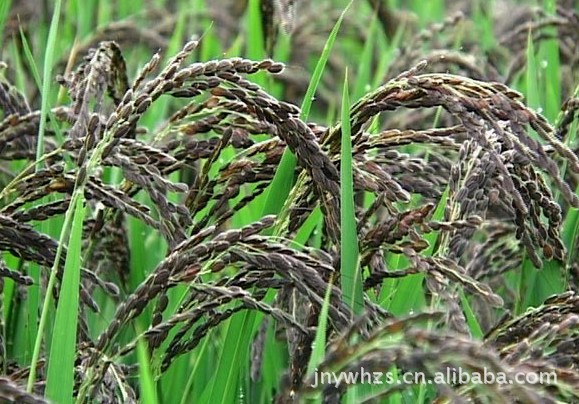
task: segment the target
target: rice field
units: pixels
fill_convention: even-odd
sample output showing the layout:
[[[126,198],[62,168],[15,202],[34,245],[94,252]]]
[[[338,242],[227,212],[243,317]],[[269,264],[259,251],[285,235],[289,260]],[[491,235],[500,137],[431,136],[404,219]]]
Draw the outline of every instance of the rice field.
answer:
[[[0,0],[0,402],[29,403],[508,403],[579,403],[579,5],[577,1],[444,0],[116,0]]]

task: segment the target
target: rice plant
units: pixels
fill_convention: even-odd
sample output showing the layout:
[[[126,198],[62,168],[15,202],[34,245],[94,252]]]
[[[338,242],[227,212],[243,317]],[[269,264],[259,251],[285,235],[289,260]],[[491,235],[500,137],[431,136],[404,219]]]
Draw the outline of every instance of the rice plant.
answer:
[[[362,402],[408,403],[481,402],[579,402],[579,191],[578,120],[579,100],[579,17],[576,1],[519,2],[511,0],[449,2],[248,0],[147,0],[110,3],[19,0],[0,3],[0,374],[0,400],[15,403]],[[493,376],[493,383],[476,382],[481,374]]]

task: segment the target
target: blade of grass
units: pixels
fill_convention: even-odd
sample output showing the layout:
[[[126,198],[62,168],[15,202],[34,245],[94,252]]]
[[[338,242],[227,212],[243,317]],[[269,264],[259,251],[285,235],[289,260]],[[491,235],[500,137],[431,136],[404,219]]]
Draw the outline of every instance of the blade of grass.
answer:
[[[565,218],[562,231],[562,237],[569,255],[569,262],[576,262],[577,251],[579,248],[576,243],[579,239],[579,209],[570,206]],[[575,119],[571,124],[568,138],[564,140],[567,145],[571,145],[575,144],[579,127],[579,120]],[[577,86],[574,93],[574,96],[579,95],[579,86]],[[564,165],[562,171],[563,175],[567,169],[567,165]],[[578,186],[575,193],[579,195],[579,188]]]
[[[248,26],[247,51],[248,57],[257,60],[259,60],[263,58],[265,54],[265,46],[264,42],[262,21],[261,14],[261,0],[249,0],[247,20]]]
[[[304,222],[298,232],[297,232],[292,244],[293,248],[299,248],[299,246],[305,245],[310,237],[317,227],[323,220],[323,216],[320,208],[316,207]]]
[[[547,27],[546,33],[550,39],[541,42],[539,50],[539,59],[544,70],[545,100],[545,110],[544,114],[549,121],[554,122],[560,110],[561,96],[560,70],[559,49],[559,41],[557,35],[557,29],[554,27]],[[543,7],[547,15],[555,16],[557,4],[555,0],[545,0]]]
[[[82,40],[90,35],[93,29],[94,30],[94,25],[97,21],[93,18],[98,12],[97,8],[98,6],[98,0],[87,0],[83,2],[69,2],[69,8],[76,8],[73,10],[69,11],[70,15],[74,15],[73,12],[76,12],[77,18],[77,25],[78,33],[77,31],[78,38]]]
[[[140,402],[147,404],[156,404],[158,403],[154,380],[150,364],[150,357],[147,345],[143,339],[139,339],[137,346],[137,353],[139,364],[139,376]]]
[[[526,93],[527,105],[532,108],[538,110],[541,102],[540,98],[538,85],[539,81],[536,57],[532,34],[529,30],[526,53],[527,60],[526,79]]]
[[[48,37],[45,50],[43,70],[41,106],[40,122],[37,141],[36,156],[37,165],[36,170],[42,169],[42,164],[39,162],[44,154],[44,137],[46,129],[46,120],[50,106],[50,97],[52,82],[52,73],[55,60],[55,49],[57,41],[58,29],[62,4],[62,0],[55,0],[54,9],[50,25]]]
[[[261,0],[249,0],[247,15],[247,55],[249,59],[260,60],[264,58],[266,53],[265,48],[261,15]],[[252,81],[267,89],[267,77],[262,71],[257,74],[252,76]]]
[[[465,295],[463,290],[460,290],[459,293],[463,310],[465,314],[466,318],[471,334],[474,338],[481,339],[485,335],[476,317],[476,315],[471,306],[466,295]]]
[[[318,320],[315,338],[312,347],[312,352],[308,364],[307,373],[310,374],[314,372],[319,364],[322,362],[325,356],[326,348],[326,340],[328,316],[333,279],[330,279],[325,295],[323,303]]]
[[[331,278],[328,284],[319,317],[314,341],[312,345],[312,352],[308,363],[307,374],[311,375],[312,373],[317,372],[317,367],[324,359],[326,351],[326,345],[327,327],[331,293],[333,282],[333,278]],[[316,401],[320,401],[320,397],[316,397]]]
[[[473,20],[478,29],[477,32],[480,32],[480,42],[483,50],[487,51],[493,49],[496,45],[497,40],[494,34],[493,26],[494,24],[494,19],[489,17],[489,12],[494,9],[494,0],[476,0],[475,3],[473,13]]]
[[[353,99],[360,99],[365,95],[372,80],[371,75],[371,71],[373,64],[372,62],[375,45],[378,37],[378,26],[376,13],[374,13],[368,31],[368,38],[366,42],[358,64],[356,78],[353,91]]]
[[[239,315],[233,316],[229,323],[225,338],[222,342],[222,347],[217,365],[217,370],[213,378],[209,396],[205,402],[218,403],[229,403],[234,402],[241,365],[245,362],[248,352],[249,341],[254,327],[255,313],[249,311],[245,311]]]
[[[200,380],[200,376],[199,372],[203,367],[201,364],[202,358],[207,354],[209,342],[214,334],[213,332],[209,332],[207,336],[203,341],[200,348],[193,365],[193,367],[187,380],[185,387],[182,391],[182,396],[180,404],[186,404],[192,401],[189,397],[192,389],[195,382]]]
[[[12,4],[12,0],[5,0],[0,3],[0,32],[4,32],[5,23],[9,13]],[[0,49],[4,49],[4,35],[0,35]]]
[[[80,196],[71,208],[73,212],[72,228],[68,245],[59,302],[57,306],[51,347],[49,356],[45,396],[58,403],[71,403],[73,398],[74,376],[74,365],[77,349],[76,339],[77,335],[81,257],[83,223],[86,210],[84,198]]]
[[[113,17],[114,7],[110,7],[110,4],[108,0],[98,0],[97,13],[98,11],[97,18],[97,26],[104,26],[110,22]]]
[[[362,283],[359,265],[359,252],[357,228],[355,212],[354,197],[353,168],[350,117],[350,103],[348,87],[347,68],[343,88],[341,115],[341,150],[340,177],[341,237],[340,260],[341,286],[344,300],[352,310],[354,314],[360,314],[364,307]]]

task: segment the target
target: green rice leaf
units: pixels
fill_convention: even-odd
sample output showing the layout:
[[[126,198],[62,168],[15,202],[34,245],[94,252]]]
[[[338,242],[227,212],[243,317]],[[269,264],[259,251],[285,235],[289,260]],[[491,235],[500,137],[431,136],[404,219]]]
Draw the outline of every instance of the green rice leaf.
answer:
[[[60,296],[56,312],[52,342],[48,364],[46,392],[46,396],[55,402],[62,403],[71,403],[73,399],[74,375],[74,364],[77,352],[77,343],[76,345],[79,306],[79,295],[81,264],[82,231],[86,208],[84,204],[84,198],[78,198],[73,208],[74,214],[67,252]]]
[[[347,71],[344,79],[341,114],[341,159],[340,166],[341,188],[340,202],[341,210],[341,236],[340,261],[341,285],[344,299],[347,305],[352,309],[354,314],[359,314],[364,310],[363,290],[359,260],[359,252],[357,228],[354,201],[353,168],[350,117],[350,105],[348,87]]]

